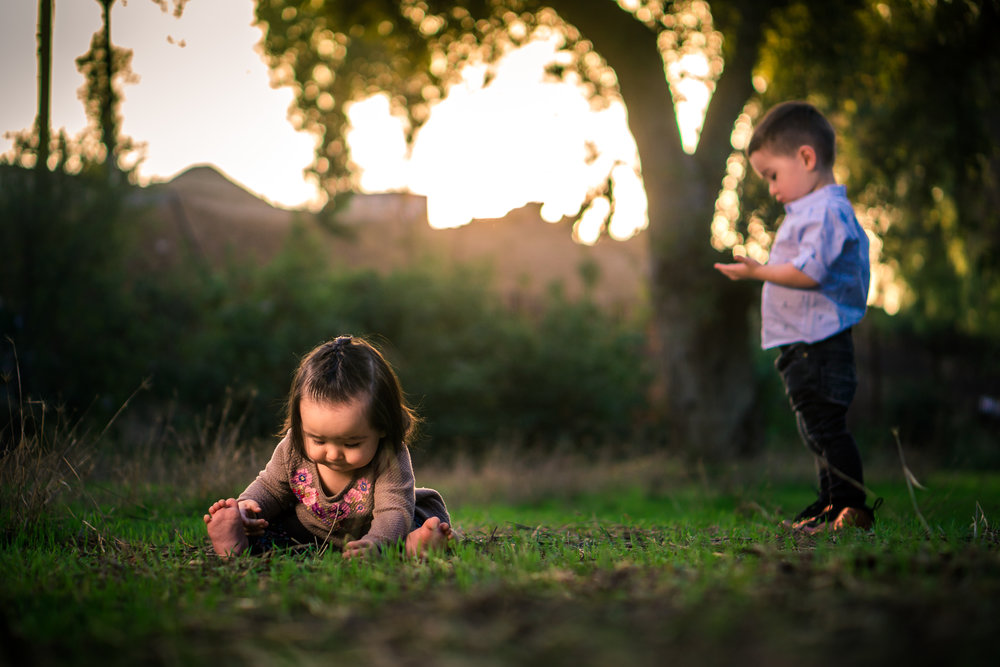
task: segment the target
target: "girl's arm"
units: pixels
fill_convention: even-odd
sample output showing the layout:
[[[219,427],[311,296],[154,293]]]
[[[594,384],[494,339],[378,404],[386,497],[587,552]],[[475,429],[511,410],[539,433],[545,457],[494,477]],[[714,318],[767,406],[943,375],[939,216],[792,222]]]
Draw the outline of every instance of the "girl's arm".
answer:
[[[404,447],[400,452],[373,482],[373,518],[369,532],[360,539],[344,544],[344,557],[364,556],[383,545],[395,543],[405,538],[410,532],[414,512],[415,498],[413,469],[408,450]]]
[[[250,509],[261,518],[273,518],[293,502],[295,498],[289,483],[288,462],[291,455],[291,439],[287,436],[277,444],[270,460],[252,483],[240,495],[238,500],[242,511],[247,505],[247,501],[252,501],[257,506]]]

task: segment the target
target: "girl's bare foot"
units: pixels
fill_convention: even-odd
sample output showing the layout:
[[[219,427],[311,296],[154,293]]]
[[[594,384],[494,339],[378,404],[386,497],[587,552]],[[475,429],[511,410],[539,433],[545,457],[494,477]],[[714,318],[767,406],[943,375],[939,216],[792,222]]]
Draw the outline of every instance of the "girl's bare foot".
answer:
[[[444,550],[453,537],[453,533],[449,524],[441,521],[438,517],[430,517],[421,526],[414,530],[407,536],[405,546],[407,555],[414,557],[422,557],[429,553]]]
[[[216,553],[223,558],[239,554],[248,548],[249,544],[236,499],[231,498],[227,500],[219,500],[209,508],[209,513],[203,517],[206,524],[208,533]]]

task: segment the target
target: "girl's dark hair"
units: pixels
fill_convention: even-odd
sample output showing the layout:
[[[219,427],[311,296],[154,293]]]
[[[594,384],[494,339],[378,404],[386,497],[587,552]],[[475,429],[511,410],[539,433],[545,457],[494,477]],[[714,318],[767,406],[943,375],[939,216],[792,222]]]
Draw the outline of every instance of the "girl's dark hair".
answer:
[[[319,402],[344,403],[359,399],[366,402],[366,411],[369,422],[374,429],[385,434],[380,441],[376,461],[399,453],[412,435],[418,422],[416,414],[406,403],[398,378],[390,365],[376,348],[365,340],[348,335],[342,335],[315,348],[304,356],[292,380],[282,435],[289,434],[294,451],[305,458],[300,408],[303,397]]]
[[[753,130],[747,150],[747,156],[765,148],[779,155],[790,155],[803,145],[811,146],[816,152],[818,162],[821,168],[832,168],[835,160],[835,132],[829,121],[810,103],[799,101],[787,101],[779,104],[771,108]]]

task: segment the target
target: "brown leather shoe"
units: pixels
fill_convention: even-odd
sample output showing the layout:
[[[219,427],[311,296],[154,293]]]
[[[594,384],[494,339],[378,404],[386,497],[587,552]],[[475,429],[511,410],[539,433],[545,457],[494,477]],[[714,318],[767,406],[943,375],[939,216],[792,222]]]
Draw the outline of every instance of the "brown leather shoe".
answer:
[[[817,500],[797,514],[793,519],[785,519],[780,523],[783,528],[796,530],[799,526],[809,522],[822,514],[830,512],[833,508],[827,501]]]
[[[792,530],[811,535],[815,535],[827,532],[834,532],[849,528],[858,528],[864,530],[870,530],[874,524],[874,509],[865,506],[837,508],[831,505],[826,508],[820,515],[810,519],[805,519],[794,524]]]
[[[835,509],[833,505],[828,505],[816,516],[804,518],[792,524],[791,528],[794,531],[812,535],[822,533],[832,529],[833,525],[841,510]]]
[[[832,528],[835,531],[850,527],[857,528],[864,530],[870,530],[874,524],[874,511],[867,507],[847,507],[842,510],[833,523]]]

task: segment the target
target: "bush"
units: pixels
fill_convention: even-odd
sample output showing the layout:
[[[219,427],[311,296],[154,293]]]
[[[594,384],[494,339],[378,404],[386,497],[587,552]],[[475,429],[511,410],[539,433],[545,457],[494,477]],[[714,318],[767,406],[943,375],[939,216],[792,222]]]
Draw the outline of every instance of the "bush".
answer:
[[[424,418],[424,435],[437,441],[434,448],[493,443],[499,437],[524,437],[534,442],[551,441],[564,436],[599,438],[630,433],[636,414],[643,409],[649,377],[644,370],[641,324],[617,321],[587,301],[572,303],[555,290],[537,309],[520,311],[506,307],[492,288],[489,274],[470,268],[442,269],[429,262],[383,275],[370,271],[344,271],[331,267],[301,231],[270,266],[257,270],[233,265],[208,279],[191,312],[201,322],[186,324],[185,340],[178,349],[183,358],[165,361],[159,370],[167,373],[166,387],[175,387],[182,399],[200,404],[217,399],[230,386],[243,396],[256,395],[271,429],[298,358],[316,344],[344,332],[367,337],[381,347],[396,369],[409,396]]]
[[[316,344],[345,332],[368,337],[385,351],[424,420],[423,433],[438,451],[514,437],[543,445],[567,436],[591,441],[630,433],[645,404],[648,375],[644,370],[642,323],[616,320],[585,299],[571,303],[557,288],[530,308],[508,308],[493,288],[489,273],[470,267],[444,269],[430,261],[385,274],[369,270],[347,270],[331,265],[318,231],[297,226],[276,258],[263,267],[237,258],[216,269],[192,257],[173,267],[149,271],[133,263],[141,254],[132,233],[141,214],[122,205],[124,192],[107,191],[83,177],[60,176],[55,196],[45,206],[44,224],[33,226],[40,203],[24,195],[30,172],[5,170],[0,199],[5,247],[18,249],[18,257],[36,255],[38,266],[6,264],[0,314],[4,334],[17,346],[27,395],[43,396],[102,422],[148,379],[150,387],[133,402],[131,420],[152,420],[168,411],[186,429],[227,400],[249,414],[243,432],[249,436],[271,434],[279,426],[282,404],[297,360]],[[7,401],[12,406],[22,398],[11,391]],[[21,279],[31,267],[34,283]]]
[[[0,335],[17,345],[22,382],[26,393],[80,408],[91,404],[97,394],[106,397],[104,408],[113,411],[142,381],[132,377],[132,335],[138,331],[124,265],[133,230],[120,223],[119,212],[124,193],[88,176],[74,176],[59,172],[49,173],[44,185],[35,180],[33,172],[0,164],[0,292]],[[2,369],[9,393],[14,372],[13,344],[2,352]]]

